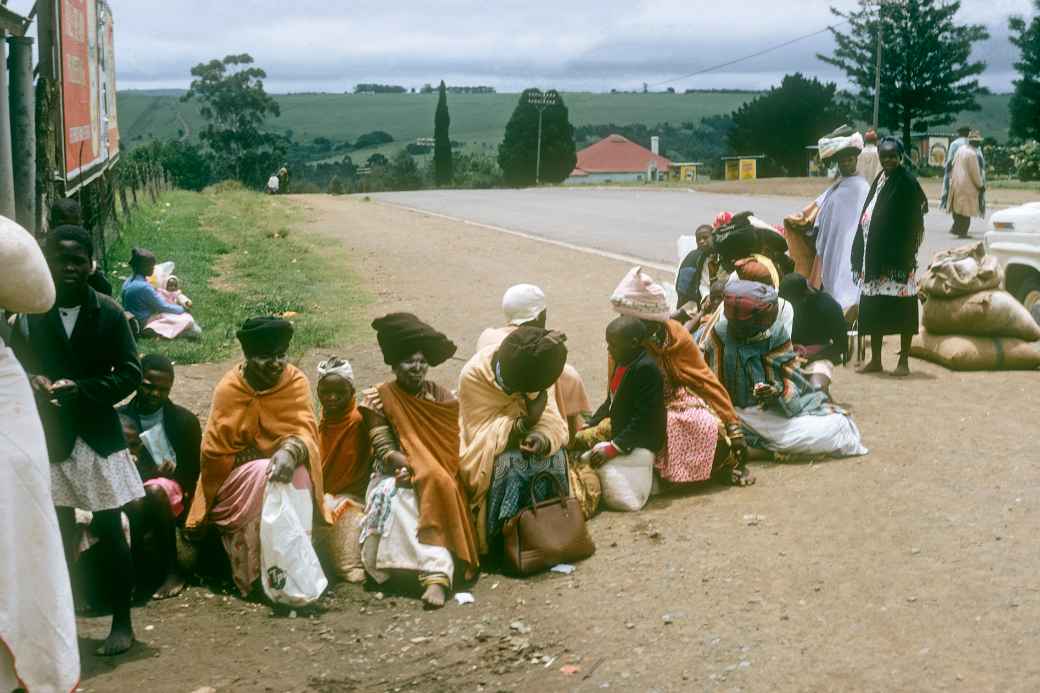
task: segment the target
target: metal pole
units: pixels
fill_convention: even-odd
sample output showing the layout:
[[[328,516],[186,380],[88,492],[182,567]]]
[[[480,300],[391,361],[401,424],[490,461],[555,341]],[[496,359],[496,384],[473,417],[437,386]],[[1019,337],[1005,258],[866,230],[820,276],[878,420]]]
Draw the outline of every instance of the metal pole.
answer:
[[[542,130],[542,118],[544,107],[539,107],[538,110],[539,115],[538,126],[538,138],[536,158],[536,186],[540,184],[540,170],[541,152]]]
[[[0,215],[13,219],[16,215],[13,172],[9,98],[7,85],[6,32],[0,31]]]
[[[879,115],[882,61],[883,31],[882,15],[883,3],[879,3],[878,14],[878,25],[876,55],[876,69],[874,91],[873,122],[874,129],[876,130],[879,124]]]
[[[36,233],[36,142],[35,99],[33,79],[33,39],[26,37],[8,38],[10,53],[10,97],[13,162],[16,214],[16,221],[32,233]]]

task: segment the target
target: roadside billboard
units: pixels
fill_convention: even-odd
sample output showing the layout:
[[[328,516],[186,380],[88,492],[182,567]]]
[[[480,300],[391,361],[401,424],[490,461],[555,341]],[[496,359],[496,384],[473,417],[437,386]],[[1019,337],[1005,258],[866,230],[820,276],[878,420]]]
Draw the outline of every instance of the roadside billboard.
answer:
[[[67,194],[99,175],[118,158],[119,142],[116,96],[114,46],[114,25],[111,11],[105,0],[59,0],[58,12],[60,71],[64,165]]]

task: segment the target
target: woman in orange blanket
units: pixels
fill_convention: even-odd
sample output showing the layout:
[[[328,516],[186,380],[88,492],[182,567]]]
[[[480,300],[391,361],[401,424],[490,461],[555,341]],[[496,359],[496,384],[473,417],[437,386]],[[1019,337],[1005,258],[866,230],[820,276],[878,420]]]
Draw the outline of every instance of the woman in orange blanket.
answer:
[[[456,571],[464,574],[467,579],[474,577],[479,566],[476,539],[467,500],[459,480],[459,402],[446,388],[426,379],[429,368],[442,364],[454,355],[457,346],[444,335],[409,313],[393,313],[372,322],[385,362],[393,368],[394,380],[363,390],[360,407],[369,432],[374,456],[373,473],[366,497],[366,512],[361,532],[362,558],[367,572],[380,584],[390,578],[392,570],[414,572],[425,590],[421,598],[426,608],[442,608],[451,590]]]
[[[707,365],[699,348],[683,325],[669,318],[670,310],[664,289],[639,267],[634,267],[621,281],[610,300],[616,312],[642,319],[650,332],[645,347],[665,376],[664,389],[667,423],[667,439],[665,447],[656,455],[655,466],[662,480],[670,484],[683,484],[716,478],[733,485],[746,486],[755,482],[746,467],[747,448],[738,418],[728,393]]]
[[[217,528],[231,563],[233,578],[243,596],[249,596],[260,576],[260,518],[267,481],[292,482],[297,488],[311,488],[315,522],[319,525],[330,523],[323,502],[323,480],[316,422],[312,408],[310,384],[304,373],[288,362],[287,351],[294,331],[290,322],[272,316],[248,319],[237,333],[246,361],[230,370],[216,386],[209,420],[202,441],[199,481],[185,528],[196,532],[209,525]]]
[[[334,523],[333,527],[315,533],[315,544],[320,544],[338,576],[349,583],[362,583],[365,579],[359,546],[360,524],[363,515],[365,494],[371,472],[371,453],[367,431],[361,414],[356,404],[354,374],[350,362],[334,356],[318,364],[317,395],[322,408],[319,428],[325,498],[325,505]]]

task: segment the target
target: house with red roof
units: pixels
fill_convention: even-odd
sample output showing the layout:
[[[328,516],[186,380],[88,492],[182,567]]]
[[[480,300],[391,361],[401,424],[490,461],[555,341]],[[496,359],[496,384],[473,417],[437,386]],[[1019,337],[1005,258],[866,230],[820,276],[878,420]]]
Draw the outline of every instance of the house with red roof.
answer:
[[[577,164],[571,174],[564,182],[568,184],[594,184],[612,182],[633,182],[656,180],[660,177],[666,177],[672,164],[670,160],[657,154],[657,137],[652,138],[652,150],[635,143],[619,134],[612,134],[577,152]]]

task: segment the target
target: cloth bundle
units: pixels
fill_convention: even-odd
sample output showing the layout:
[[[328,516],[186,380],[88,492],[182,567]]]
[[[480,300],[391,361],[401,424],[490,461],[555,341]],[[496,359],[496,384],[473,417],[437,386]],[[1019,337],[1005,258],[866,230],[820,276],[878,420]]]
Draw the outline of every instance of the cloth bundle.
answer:
[[[832,134],[818,140],[818,145],[819,155],[822,160],[826,160],[836,155],[840,152],[847,149],[853,149],[859,152],[863,150],[864,146],[863,136],[858,132],[848,135],[836,135]]]
[[[770,328],[776,320],[778,313],[778,296],[775,290],[759,282],[743,280],[733,280],[726,285],[724,297],[724,313],[731,329],[738,338],[754,335]]]

